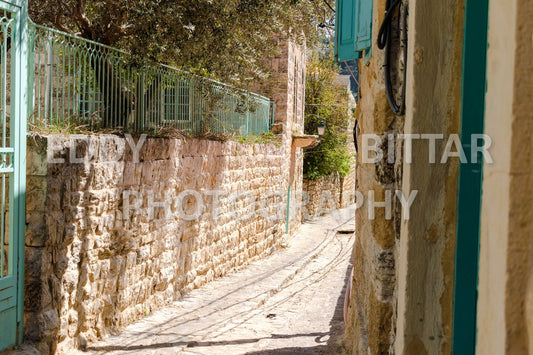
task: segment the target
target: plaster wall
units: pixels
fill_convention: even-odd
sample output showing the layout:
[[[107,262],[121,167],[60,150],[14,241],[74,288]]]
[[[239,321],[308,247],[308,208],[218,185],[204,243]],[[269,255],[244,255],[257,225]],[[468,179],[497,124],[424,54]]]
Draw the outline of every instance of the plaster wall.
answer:
[[[413,164],[404,164],[403,192],[407,194],[412,191],[419,191],[411,209],[411,218],[402,222],[399,247],[398,292],[398,319],[395,352],[399,354],[450,354],[451,350],[457,194],[458,172],[458,158],[453,158],[444,163],[440,162],[445,142],[451,134],[460,134],[460,121],[464,4],[462,0],[431,2],[410,0],[408,70],[407,89],[406,134],[443,134],[444,139],[436,143],[435,163],[430,163],[428,142],[424,140],[413,141]]]
[[[436,163],[430,163],[427,140],[412,141],[412,162],[406,162],[404,142],[396,142],[394,164],[380,163],[370,165],[358,160],[357,189],[364,194],[371,190],[375,192],[376,201],[383,201],[385,190],[401,189],[406,196],[417,190],[417,196],[411,207],[409,220],[402,219],[400,206],[395,206],[392,219],[386,219],[383,210],[371,221],[367,208],[359,208],[356,213],[356,235],[353,285],[345,343],[348,350],[355,354],[377,354],[390,352],[400,354],[438,354],[451,352],[453,285],[458,159],[452,159],[443,164],[439,161],[445,145],[445,140],[436,141]],[[372,133],[380,135],[386,148],[388,134],[442,134],[446,137],[460,132],[461,74],[464,5],[464,0],[451,0],[435,2],[411,0],[409,6],[406,116],[395,117],[389,108],[384,90],[383,73],[383,52],[374,47],[368,65],[364,65],[365,60],[360,60],[361,96],[357,110],[361,134]],[[384,13],[385,1],[374,0],[373,44]]]
[[[533,64],[531,60],[533,53],[533,4],[529,1],[514,0],[504,2],[490,1],[489,18],[489,37],[485,131],[493,140],[493,164],[485,164],[484,168],[479,275],[478,321],[477,353],[520,354],[533,353],[533,165]]]

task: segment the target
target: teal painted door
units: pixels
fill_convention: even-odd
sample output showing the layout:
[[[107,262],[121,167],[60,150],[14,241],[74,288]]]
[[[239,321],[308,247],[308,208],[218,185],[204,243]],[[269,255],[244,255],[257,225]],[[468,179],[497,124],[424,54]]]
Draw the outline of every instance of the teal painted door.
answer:
[[[25,189],[27,98],[28,47],[27,42],[27,1],[18,1],[8,2],[0,0],[0,102],[0,268],[0,350],[19,344],[22,340],[23,294],[25,215]]]

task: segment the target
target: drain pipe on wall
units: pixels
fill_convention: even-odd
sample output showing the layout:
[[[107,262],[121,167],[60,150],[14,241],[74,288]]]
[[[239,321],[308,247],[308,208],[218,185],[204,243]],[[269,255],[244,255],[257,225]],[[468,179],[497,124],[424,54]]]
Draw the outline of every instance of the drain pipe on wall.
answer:
[[[286,214],[286,219],[285,234],[289,234],[290,213],[290,199],[291,185],[291,181],[289,181],[288,189],[287,194]]]

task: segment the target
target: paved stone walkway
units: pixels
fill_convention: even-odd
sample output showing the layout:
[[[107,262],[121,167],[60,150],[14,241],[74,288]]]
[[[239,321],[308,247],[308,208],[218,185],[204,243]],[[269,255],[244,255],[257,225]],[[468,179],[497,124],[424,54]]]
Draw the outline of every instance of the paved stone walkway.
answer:
[[[289,243],[288,247],[252,264],[244,269],[193,291],[181,300],[162,310],[156,312],[124,329],[120,335],[89,345],[87,352],[96,354],[338,354],[341,350],[339,344],[344,329],[343,316],[344,288],[348,277],[354,240],[353,209],[344,209],[309,223],[304,224],[299,232]]]

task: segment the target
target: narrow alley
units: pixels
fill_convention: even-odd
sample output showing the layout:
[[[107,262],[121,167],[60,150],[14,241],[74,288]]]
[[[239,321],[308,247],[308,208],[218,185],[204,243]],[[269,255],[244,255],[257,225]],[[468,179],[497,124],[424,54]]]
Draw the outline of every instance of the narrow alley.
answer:
[[[421,355],[533,355],[533,27],[533,0],[278,0],[262,1],[240,0],[0,0],[0,355],[294,355]]]
[[[241,270],[193,291],[181,300],[125,328],[121,334],[91,345],[86,349],[88,353],[99,354],[311,354],[328,354],[337,353],[344,329],[343,316],[344,290],[351,266],[350,262],[354,241],[354,210],[347,208],[333,213],[303,225],[299,233],[290,240],[287,247]]]

